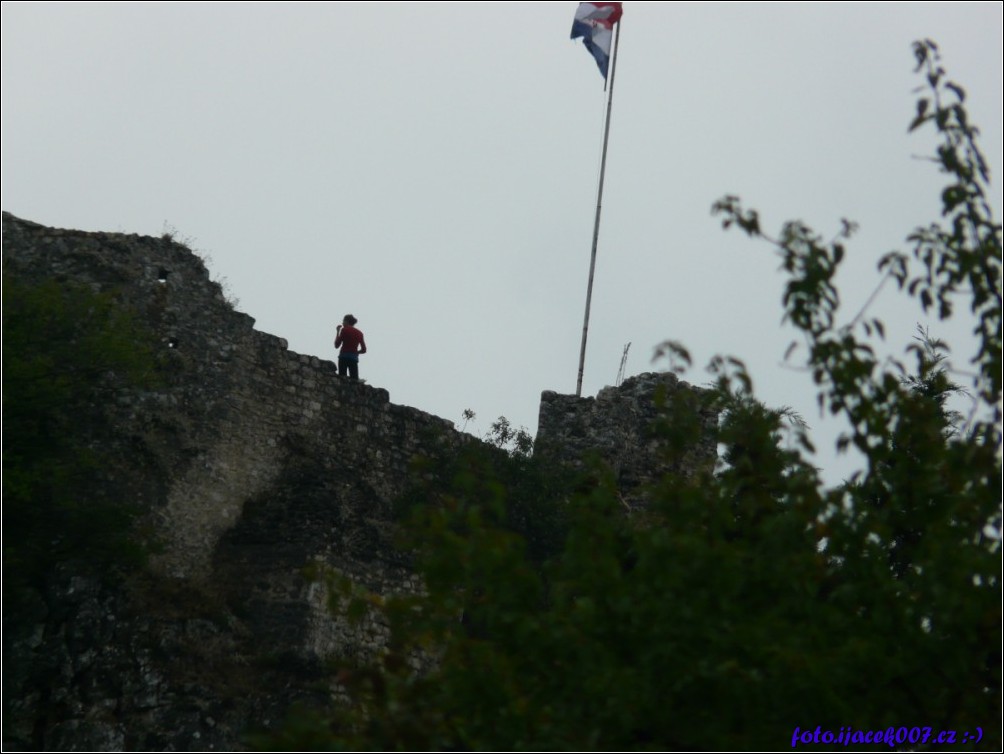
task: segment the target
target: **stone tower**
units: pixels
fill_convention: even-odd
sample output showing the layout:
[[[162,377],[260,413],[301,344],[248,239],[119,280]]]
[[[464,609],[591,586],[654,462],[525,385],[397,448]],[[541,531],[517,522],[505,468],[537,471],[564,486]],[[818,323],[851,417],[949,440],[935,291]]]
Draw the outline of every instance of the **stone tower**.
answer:
[[[678,474],[688,478],[713,469],[717,456],[715,441],[718,413],[707,401],[707,392],[680,380],[673,373],[642,373],[627,379],[619,387],[606,387],[594,398],[559,394],[546,390],[541,395],[536,451],[557,461],[579,466],[592,454],[611,467],[623,499],[632,508],[645,505],[645,484],[652,483],[666,473]],[[668,439],[672,425],[690,421],[691,440],[677,447]]]

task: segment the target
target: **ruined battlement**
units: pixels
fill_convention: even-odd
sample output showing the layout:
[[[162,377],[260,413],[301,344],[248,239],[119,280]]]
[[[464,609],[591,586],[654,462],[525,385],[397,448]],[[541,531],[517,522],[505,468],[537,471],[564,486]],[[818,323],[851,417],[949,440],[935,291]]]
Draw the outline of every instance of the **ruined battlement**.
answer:
[[[124,597],[81,582],[66,588],[60,613],[40,608],[37,632],[11,640],[9,680],[20,697],[5,718],[5,740],[15,748],[85,749],[158,748],[239,748],[239,731],[278,712],[291,698],[263,687],[258,676],[240,693],[242,668],[257,668],[262,656],[286,659],[272,670],[271,686],[310,687],[326,658],[359,656],[379,647],[383,626],[342,622],[328,612],[325,593],[304,571],[317,562],[379,593],[418,588],[414,576],[393,546],[394,502],[413,482],[415,457],[446,458],[471,439],[446,420],[391,401],[387,390],[338,378],[333,362],[290,351],[282,338],[255,330],[253,317],[234,310],[198,255],[171,238],[52,229],[3,213],[3,275],[30,282],[65,281],[110,293],[136,314],[165,368],[162,385],[118,395],[104,412],[114,431],[119,468],[107,470],[122,495],[139,502],[163,546],[151,568],[177,602],[169,620],[162,615],[136,615]],[[713,414],[705,414],[706,440],[677,458],[667,458],[648,429],[659,413],[658,396],[694,390],[671,375],[646,374],[587,399],[543,392],[537,444],[557,462],[572,463],[591,451],[610,463],[627,498],[638,500],[645,483],[668,470],[689,474],[714,462]],[[219,665],[220,685],[199,674]],[[207,618],[209,596],[221,604]],[[35,687],[41,677],[51,688]]]

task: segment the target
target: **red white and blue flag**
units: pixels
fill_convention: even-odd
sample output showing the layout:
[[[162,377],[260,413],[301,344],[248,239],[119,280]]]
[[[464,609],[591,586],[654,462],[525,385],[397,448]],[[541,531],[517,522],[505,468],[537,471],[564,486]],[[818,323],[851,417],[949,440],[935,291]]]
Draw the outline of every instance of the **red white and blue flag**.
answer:
[[[580,2],[574,18],[571,36],[572,40],[581,37],[587,49],[595,59],[602,75],[606,80],[611,50],[614,24],[622,17],[622,2]]]

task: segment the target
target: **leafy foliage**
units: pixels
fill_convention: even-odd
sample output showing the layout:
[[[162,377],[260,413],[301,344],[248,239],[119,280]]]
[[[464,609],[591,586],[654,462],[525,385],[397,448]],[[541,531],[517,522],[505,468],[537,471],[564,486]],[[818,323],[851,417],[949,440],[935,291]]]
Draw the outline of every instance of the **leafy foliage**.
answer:
[[[514,507],[549,504],[490,464],[464,459],[450,489],[425,496],[411,531],[426,594],[369,599],[391,624],[391,642],[378,664],[341,675],[353,701],[347,713],[318,727],[298,727],[307,745],[347,749],[770,750],[789,745],[794,730],[931,726],[934,731],[982,732],[980,749],[1001,747],[1001,428],[1001,232],[986,201],[987,171],[962,105],[962,88],[946,80],[932,42],[914,48],[927,88],[911,128],[934,128],[942,137],[935,161],[951,180],[943,195],[945,229],[939,222],[910,234],[914,259],[900,253],[884,257],[879,269],[944,320],[965,300],[977,321],[975,396],[984,409],[982,418],[962,427],[948,408],[947,397],[962,388],[950,382],[945,345],[926,335],[906,348],[915,368],[877,360],[873,343],[885,333],[880,320],[859,315],[842,325],[835,277],[855,228],[848,222],[831,242],[797,221],[785,225],[776,239],[762,232],[758,213],[729,196],[714,205],[724,222],[774,246],[788,279],[783,298],[785,316],[803,335],[821,408],[846,417],[849,429],[838,445],[856,447],[866,459],[866,469],[838,488],[825,489],[808,457],[813,448],[804,425],[784,410],[770,410],[752,396],[752,380],[738,359],[718,356],[710,365],[721,415],[722,468],[693,481],[666,475],[656,486],[644,518],[625,515],[611,477],[598,465],[582,478],[553,488],[565,523],[553,547],[535,553],[507,515]],[[694,422],[685,418],[661,426],[667,448],[682,441]],[[672,341],[659,348],[677,371],[690,363],[686,348]]]
[[[111,459],[95,449],[104,426],[103,411],[125,389],[152,382],[154,361],[133,319],[108,295],[50,280],[37,285],[21,282],[5,273],[3,284],[3,502],[5,600],[28,588],[41,589],[57,568],[106,578],[117,568],[142,561],[145,552],[131,530],[137,512],[125,502],[103,494],[98,478]]]
[[[422,542],[425,528],[431,524],[430,518],[445,510],[456,510],[467,505],[466,500],[495,501],[476,514],[507,530],[524,541],[531,559],[540,564],[560,549],[567,527],[564,511],[572,483],[571,473],[553,467],[532,455],[533,439],[523,428],[515,429],[504,416],[493,422],[483,442],[470,442],[457,454],[439,462],[421,461],[415,475],[418,483],[403,496],[400,505],[402,518],[406,518],[404,550],[425,550]],[[466,525],[455,522],[456,528],[466,530]],[[416,534],[417,541],[411,541],[411,534]]]

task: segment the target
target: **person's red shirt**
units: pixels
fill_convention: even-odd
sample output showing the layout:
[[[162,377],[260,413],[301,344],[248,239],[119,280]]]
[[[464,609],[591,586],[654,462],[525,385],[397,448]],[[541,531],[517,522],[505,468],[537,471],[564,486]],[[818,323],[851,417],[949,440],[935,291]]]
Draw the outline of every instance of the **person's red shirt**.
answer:
[[[334,344],[336,348],[341,347],[340,353],[347,354],[366,353],[366,346],[362,332],[356,328],[350,325],[344,325],[338,332]]]

